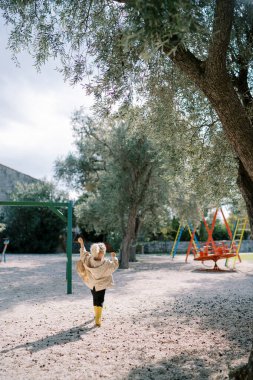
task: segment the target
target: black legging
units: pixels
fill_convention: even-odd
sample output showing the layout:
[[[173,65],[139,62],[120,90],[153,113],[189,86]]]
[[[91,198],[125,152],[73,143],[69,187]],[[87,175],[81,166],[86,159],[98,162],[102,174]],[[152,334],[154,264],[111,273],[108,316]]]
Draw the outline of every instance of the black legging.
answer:
[[[93,296],[93,304],[94,306],[98,306],[103,307],[104,300],[105,294],[106,289],[105,289],[98,291],[95,290],[95,287],[93,287],[93,290],[92,288],[91,292]]]

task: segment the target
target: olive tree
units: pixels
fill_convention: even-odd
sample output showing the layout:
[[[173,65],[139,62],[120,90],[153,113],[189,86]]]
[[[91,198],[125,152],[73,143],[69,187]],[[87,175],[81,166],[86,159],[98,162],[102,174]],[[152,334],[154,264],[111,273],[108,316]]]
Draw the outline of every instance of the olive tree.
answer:
[[[38,207],[20,207],[6,207],[2,208],[2,213],[1,217],[6,227],[4,234],[10,238],[10,247],[13,252],[40,253],[54,253],[59,243],[59,236],[64,233],[65,223],[48,208]],[[35,183],[29,184],[18,183],[14,191],[11,196],[11,201],[61,201],[66,199],[66,194],[57,190],[55,184],[45,181],[40,181]]]
[[[157,230],[169,215],[168,207],[169,203],[168,188],[165,174],[166,170],[161,152],[157,151],[157,147],[147,136],[141,124],[146,125],[151,122],[146,114],[139,107],[118,113],[105,119],[98,117],[86,117],[82,111],[76,112],[72,120],[75,133],[76,152],[70,154],[64,159],[58,160],[55,167],[57,177],[66,181],[83,193],[75,208],[78,224],[87,230],[94,230],[98,233],[114,233],[122,238],[121,249],[121,268],[128,268],[130,256],[131,248],[137,238],[140,228],[144,225],[150,229]]]

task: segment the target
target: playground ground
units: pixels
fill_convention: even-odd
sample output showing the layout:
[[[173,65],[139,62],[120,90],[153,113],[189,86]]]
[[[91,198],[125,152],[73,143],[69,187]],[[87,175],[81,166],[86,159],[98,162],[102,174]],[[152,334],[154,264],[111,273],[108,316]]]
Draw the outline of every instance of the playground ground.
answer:
[[[0,324],[1,328],[0,351],[0,380],[37,380],[75,380],[80,379],[141,380],[152,379],[157,380],[228,379],[228,369],[246,363],[251,346],[253,318],[253,260],[244,259],[242,263],[237,265],[237,271],[232,273],[210,273],[197,271],[203,266],[190,257],[189,264],[184,264],[184,256],[178,256],[173,260],[167,256],[140,256],[137,263],[133,263],[129,270],[118,270],[114,276],[116,284],[115,288],[107,292],[103,324],[101,328],[94,328],[91,298],[90,293],[73,270],[73,295],[66,295],[65,268],[65,255],[7,255],[7,263],[0,263]]]

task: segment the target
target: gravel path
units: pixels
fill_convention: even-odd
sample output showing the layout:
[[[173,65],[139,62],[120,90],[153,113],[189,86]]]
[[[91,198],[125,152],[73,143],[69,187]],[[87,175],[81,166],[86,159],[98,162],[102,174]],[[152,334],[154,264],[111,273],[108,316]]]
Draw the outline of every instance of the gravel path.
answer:
[[[197,270],[203,266],[191,258],[189,264],[184,264],[184,257],[178,256],[172,261],[171,257],[143,255],[138,258],[139,262],[131,264],[130,270],[119,270],[113,275],[117,286],[107,291],[102,328],[94,328],[92,303],[90,292],[73,271],[73,295],[67,295],[65,278],[66,260],[64,255],[7,255],[7,263],[0,263],[0,324],[1,328],[0,351],[0,380],[35,380],[79,380],[93,379],[128,380],[141,380],[152,379],[157,380],[228,379],[228,369],[247,362],[252,338],[253,312],[253,261],[245,261],[237,265],[237,272],[210,273]]]

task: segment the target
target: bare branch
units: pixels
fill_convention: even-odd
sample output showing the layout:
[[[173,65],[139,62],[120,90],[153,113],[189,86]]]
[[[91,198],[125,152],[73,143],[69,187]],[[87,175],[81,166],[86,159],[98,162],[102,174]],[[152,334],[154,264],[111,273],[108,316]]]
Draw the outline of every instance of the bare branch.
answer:
[[[100,138],[90,127],[84,126],[83,127],[84,129],[86,134],[91,137],[95,139],[97,141],[102,145],[106,147],[109,151],[112,156],[116,156],[110,146],[106,143],[105,139]]]
[[[210,123],[203,123],[196,127],[194,127],[192,128],[196,130],[194,130],[192,135],[190,139],[190,142],[189,147],[191,147],[196,136],[198,136],[200,132],[203,128],[206,128],[207,131],[212,127],[216,125],[216,123],[220,120],[218,119],[219,118],[215,119]],[[189,124],[191,124],[190,122]],[[205,133],[206,135],[206,132]]]

